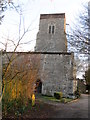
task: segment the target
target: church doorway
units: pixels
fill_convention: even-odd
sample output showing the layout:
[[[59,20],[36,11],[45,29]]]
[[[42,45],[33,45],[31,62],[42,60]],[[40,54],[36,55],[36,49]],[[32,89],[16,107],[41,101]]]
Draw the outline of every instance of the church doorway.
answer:
[[[37,93],[41,93],[42,91],[42,83],[40,79],[39,78],[36,82],[36,88],[35,92]]]

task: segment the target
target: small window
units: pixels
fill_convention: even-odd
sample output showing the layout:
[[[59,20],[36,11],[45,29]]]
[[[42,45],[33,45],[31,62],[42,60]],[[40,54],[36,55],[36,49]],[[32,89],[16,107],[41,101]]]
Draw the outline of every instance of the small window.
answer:
[[[49,26],[49,33],[51,33],[51,26]]]
[[[55,26],[54,25],[50,25],[49,28],[49,34],[54,34],[55,28]]]
[[[54,34],[54,26],[52,26],[52,34]]]

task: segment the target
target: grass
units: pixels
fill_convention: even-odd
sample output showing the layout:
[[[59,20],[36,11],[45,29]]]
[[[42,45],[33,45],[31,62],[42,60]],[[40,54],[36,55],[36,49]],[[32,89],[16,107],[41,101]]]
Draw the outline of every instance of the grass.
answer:
[[[60,100],[50,96],[42,96],[42,99],[50,100],[53,101],[60,102]]]
[[[72,101],[74,100],[70,98],[66,98],[56,99],[56,98],[51,96],[39,95],[39,97],[43,100],[48,100],[52,101],[57,102],[67,103]]]

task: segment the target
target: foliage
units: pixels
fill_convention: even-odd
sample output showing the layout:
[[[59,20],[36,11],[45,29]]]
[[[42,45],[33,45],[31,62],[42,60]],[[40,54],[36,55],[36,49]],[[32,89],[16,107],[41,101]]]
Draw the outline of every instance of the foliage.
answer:
[[[90,69],[89,67],[87,71],[85,71],[85,75],[84,78],[85,78],[87,86],[88,85],[90,85]]]
[[[77,98],[79,98],[81,94],[79,88],[77,86],[77,89],[74,93]]]
[[[85,78],[86,82],[86,88],[88,91],[89,94],[90,92],[90,66],[86,72],[85,70],[85,75],[83,77]]]
[[[4,5],[7,10],[7,4],[11,5],[11,9],[12,8],[18,13],[20,17],[19,30],[19,35],[16,43],[15,40],[11,39],[5,40],[7,41],[6,43],[0,42],[2,44],[5,46],[5,51],[3,51],[2,55],[4,59],[3,60],[3,67],[2,84],[2,89],[3,109],[4,114],[5,112],[8,113],[8,107],[10,110],[14,107],[11,106],[18,106],[15,108],[20,108],[25,107],[27,102],[28,102],[28,99],[31,99],[31,96],[34,90],[34,85],[36,80],[37,80],[39,65],[39,57],[38,57],[34,55],[28,56],[28,54],[26,54],[20,55],[18,52],[18,55],[16,51],[18,47],[19,46],[21,41],[25,35],[29,30],[30,26],[26,29],[25,30],[25,26],[23,27],[24,29],[21,35],[21,15],[22,17],[21,5],[14,6],[16,5],[12,2],[14,0],[0,0],[0,8],[1,8],[0,14],[2,19],[2,16],[1,11],[2,13],[4,9],[3,7]],[[9,42],[13,44],[13,48],[12,53],[6,53]],[[3,3],[2,5],[1,3],[2,1]],[[15,113],[18,114],[18,113],[19,112]],[[9,105],[10,107],[7,106]],[[21,103],[23,104],[20,104]]]
[[[6,114],[13,109],[15,109],[12,107],[16,107],[16,111],[15,112],[19,110],[20,113],[25,109],[27,104],[28,104],[28,100],[32,99],[31,98],[31,96],[34,91],[35,86],[34,85],[37,79],[39,67],[39,58],[36,56],[32,54],[32,55],[23,54],[25,55],[20,54],[22,55],[15,55],[14,59],[8,68],[7,70],[7,64],[4,65],[3,70],[3,111],[4,115]],[[17,112],[16,114],[18,114]]]
[[[16,116],[23,114],[23,112],[25,112],[31,104],[30,100],[28,99],[26,102],[25,98],[22,97],[24,96],[20,97],[17,99],[13,99],[10,101],[7,99],[3,98],[2,101],[2,108],[3,116],[7,116],[8,114],[14,112],[12,113]],[[23,101],[23,99],[24,99],[24,100]]]
[[[54,97],[57,99],[61,99],[63,95],[62,92],[56,92],[55,94],[54,92]]]
[[[66,99],[64,98],[62,99],[61,100],[62,103],[66,103]]]

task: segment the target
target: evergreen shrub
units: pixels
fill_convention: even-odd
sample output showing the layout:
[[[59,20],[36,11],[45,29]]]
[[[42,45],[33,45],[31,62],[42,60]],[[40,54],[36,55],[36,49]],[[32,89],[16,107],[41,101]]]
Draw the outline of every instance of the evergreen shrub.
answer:
[[[54,96],[56,99],[61,99],[62,97],[62,92],[56,92],[55,91]]]

